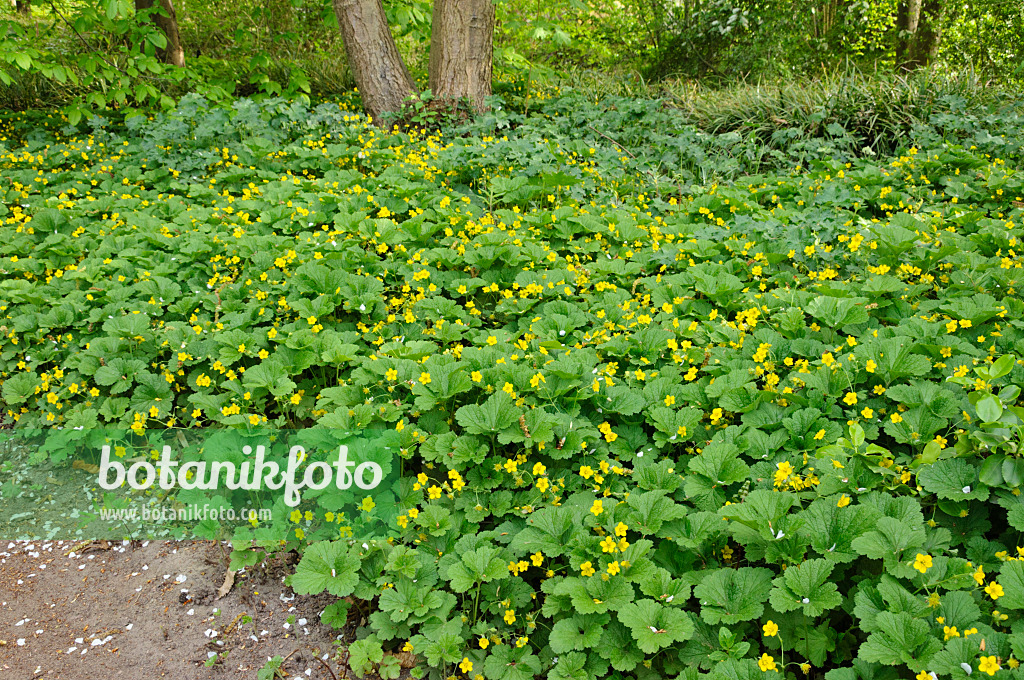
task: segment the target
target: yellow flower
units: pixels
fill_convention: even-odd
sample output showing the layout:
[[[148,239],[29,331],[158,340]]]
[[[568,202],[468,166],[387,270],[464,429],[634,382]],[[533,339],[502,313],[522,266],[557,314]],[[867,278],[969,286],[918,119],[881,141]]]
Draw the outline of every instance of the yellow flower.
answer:
[[[608,565],[607,570],[608,575],[615,575],[619,573],[620,569],[620,563],[617,561],[613,561]]]
[[[391,368],[386,371],[385,378],[389,381],[393,381],[397,380],[398,376],[398,372],[395,368]]]
[[[893,412],[891,416],[891,421],[898,424],[899,423],[903,420],[902,416],[898,413]]]
[[[918,553],[916,556],[913,567],[923,574],[930,568],[932,567],[933,561],[931,556],[929,555]]]
[[[1004,595],[1004,591],[1001,585],[993,580],[987,587],[986,585],[985,592],[992,598],[990,599],[996,600],[1000,597]]]
[[[427,372],[421,372],[420,377],[420,382],[425,385],[431,383],[431,375]]]
[[[614,553],[616,550],[616,542],[614,538],[610,536],[606,536],[600,543],[603,552],[608,553]]]
[[[480,371],[472,371],[471,376],[471,380],[474,382],[481,382],[482,378],[482,375]]]
[[[842,508],[847,506],[851,503],[851,499],[848,495],[843,494],[837,502],[837,507]]]
[[[865,407],[861,412],[862,418],[869,419],[873,417],[873,412],[871,408]]]
[[[951,638],[959,638],[960,634],[955,626],[952,627],[948,626],[944,626],[943,631],[944,637],[944,641],[947,641]]]
[[[763,632],[765,636],[769,637],[773,637],[778,634],[779,628],[773,621],[769,620],[763,627]]]
[[[777,671],[777,666],[772,656],[768,655],[767,653],[763,653],[761,657],[758,661],[758,665],[762,672],[766,672],[770,670]]]
[[[985,571],[984,573],[983,568],[980,564],[976,571],[972,575],[978,586],[984,585],[985,575]]]
[[[856,405],[857,401],[857,397],[856,393],[852,392],[848,392],[844,397],[843,402],[850,406]]]
[[[480,637],[478,641],[478,644],[481,649],[486,649],[489,645],[489,640],[485,637]]]
[[[464,673],[469,674],[473,669],[473,663],[467,658],[469,657],[464,657],[459,665],[459,669]]]
[[[868,373],[874,373],[876,368],[877,368],[877,364],[872,360],[868,360],[866,364],[865,369]]]
[[[928,672],[922,670],[915,676],[915,680],[931,680],[931,677]]]
[[[978,669],[990,675],[994,675],[996,671],[1000,670],[1000,665],[997,660],[997,656],[985,656],[981,657]]]
[[[816,440],[822,440],[824,437],[826,433],[825,429],[818,429],[820,430],[815,433],[814,438]]]
[[[506,623],[510,625],[515,624],[516,618],[514,610],[506,610],[503,618]]]
[[[599,516],[603,511],[603,501],[599,499],[595,500],[590,510],[590,512],[596,516]]]
[[[582,575],[586,577],[592,576],[596,571],[590,561],[586,561],[580,565],[580,570]]]

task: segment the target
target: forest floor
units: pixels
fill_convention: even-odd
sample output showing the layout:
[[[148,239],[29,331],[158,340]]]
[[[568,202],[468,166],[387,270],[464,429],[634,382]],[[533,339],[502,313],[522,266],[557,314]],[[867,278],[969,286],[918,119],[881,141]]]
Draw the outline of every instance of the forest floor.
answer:
[[[73,542],[11,542],[0,546],[0,677],[10,680],[34,680],[38,678],[151,680],[159,677],[184,680],[250,678],[274,655],[287,657],[282,667],[288,678],[335,678],[345,676],[334,658],[337,632],[320,623],[320,613],[332,597],[295,596],[282,580],[291,567],[281,560],[236,576],[234,587],[217,600],[218,589],[225,583],[228,546],[212,542],[96,542],[83,547]]]

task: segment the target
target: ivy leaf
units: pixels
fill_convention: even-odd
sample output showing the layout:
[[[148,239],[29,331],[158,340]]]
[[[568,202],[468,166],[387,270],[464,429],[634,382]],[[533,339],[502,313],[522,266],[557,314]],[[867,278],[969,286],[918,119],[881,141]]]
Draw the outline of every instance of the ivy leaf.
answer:
[[[772,587],[771,571],[764,568],[755,568],[744,567],[737,569],[722,569],[709,573],[694,589],[694,594],[701,602],[701,617],[708,623],[714,625],[719,623],[732,624],[756,618],[763,614],[764,606]]]
[[[773,608],[780,612],[785,612],[801,608],[804,614],[811,617],[817,616],[826,610],[834,608],[842,602],[842,596],[838,594],[836,584],[828,581],[834,565],[829,561],[822,559],[810,559],[798,565],[788,567],[781,577],[774,579],[774,587],[770,594],[770,601]]]
[[[663,648],[687,639],[693,634],[694,626],[687,613],[675,608],[666,607],[648,599],[644,599],[637,602],[628,604],[621,608],[618,613],[620,621],[629,627],[638,646],[645,654],[652,654]]]
[[[325,591],[338,597],[346,597],[352,593],[359,581],[358,574],[360,559],[356,554],[352,553],[343,541],[321,541],[311,545],[305,550],[294,574],[289,577],[288,582],[297,594],[319,594]]]

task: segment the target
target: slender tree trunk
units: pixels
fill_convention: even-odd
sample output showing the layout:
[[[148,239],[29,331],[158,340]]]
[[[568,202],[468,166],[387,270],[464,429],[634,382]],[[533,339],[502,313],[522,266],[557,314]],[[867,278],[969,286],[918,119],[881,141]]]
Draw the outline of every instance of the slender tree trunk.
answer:
[[[926,67],[933,61],[937,54],[941,38],[941,21],[943,8],[941,0],[923,0],[918,27],[916,33],[913,48],[909,56],[911,62],[917,67]]]
[[[349,64],[361,96],[365,111],[377,122],[384,113],[398,111],[406,99],[415,92],[414,83],[398,51],[386,20],[382,0],[334,0],[334,9],[337,17]]]
[[[172,0],[135,0],[135,8],[137,12],[151,8],[158,4],[166,14],[152,14],[151,18],[154,24],[164,33],[167,43],[165,47],[157,50],[157,55],[162,62],[180,67],[185,66],[184,51],[181,43],[176,14]]]
[[[495,8],[492,0],[434,0],[429,65],[429,85],[435,97],[441,100],[453,100],[468,99],[475,111],[483,111],[486,107],[486,99],[492,92],[492,70],[493,36],[495,20]]]
[[[31,0],[16,0],[15,6],[18,13],[23,16],[29,16],[31,13]]]
[[[905,1],[900,1],[897,6],[896,27],[897,31],[895,51],[895,59],[897,67],[902,66],[906,59],[908,51],[908,38],[907,34],[908,16],[908,3]]]
[[[908,0],[900,3],[897,16],[897,27],[900,33],[896,51],[896,63],[898,68],[906,70],[914,70],[928,65],[937,52],[941,31],[942,0]]]

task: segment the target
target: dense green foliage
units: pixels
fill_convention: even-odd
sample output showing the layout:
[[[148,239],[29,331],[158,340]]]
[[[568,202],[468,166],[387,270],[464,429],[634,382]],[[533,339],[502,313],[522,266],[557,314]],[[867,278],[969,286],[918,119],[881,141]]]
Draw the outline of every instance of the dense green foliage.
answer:
[[[898,23],[901,3],[894,0],[647,0],[559,0],[538,4],[498,2],[494,57],[498,81],[545,85],[595,83],[603,91],[655,89],[678,93],[697,77],[703,83],[773,82],[781,78],[831,78],[851,70],[874,74],[887,84],[901,72],[900,49],[907,36]],[[105,108],[170,108],[183,93],[196,92],[215,102],[240,96],[336,97],[353,87],[331,2],[320,0],[267,0],[243,5],[219,0],[183,4],[177,9],[186,67],[170,67],[155,58],[166,38],[148,21],[155,9],[137,15],[128,0],[35,0],[30,18],[0,15],[0,107],[18,109],[62,106],[73,120]],[[985,82],[1019,85],[1024,77],[1024,4],[1002,0],[928,0],[942,9],[932,23],[940,36],[929,64],[939,72],[970,72]],[[384,6],[393,35],[420,88],[425,90],[431,15],[431,0],[388,0]]]
[[[841,117],[747,134],[697,130],[666,102],[619,98],[590,99],[572,92],[486,115],[458,130],[383,132],[338,105],[241,100],[228,109],[188,96],[171,112],[116,121],[92,117],[85,133],[55,116],[11,115],[0,131],[2,399],[18,428],[120,426],[142,432],[178,427],[355,427],[398,432],[405,473],[395,506],[363,507],[386,526],[379,540],[353,543],[341,519],[306,501],[290,527],[260,544],[266,551],[327,533],[339,539],[310,543],[290,583],[299,592],[327,592],[372,603],[368,624],[350,651],[350,668],[393,678],[399,670],[391,651],[412,651],[420,674],[511,680],[614,677],[771,678],[778,672],[843,680],[1014,675],[1024,648],[1024,562],[1019,560],[1024,514],[1019,385],[1024,384],[1023,354],[1024,112],[1020,101],[987,109],[950,94],[876,137]],[[349,604],[340,599],[323,618],[341,627]],[[236,564],[259,559],[249,541],[237,542]]]

